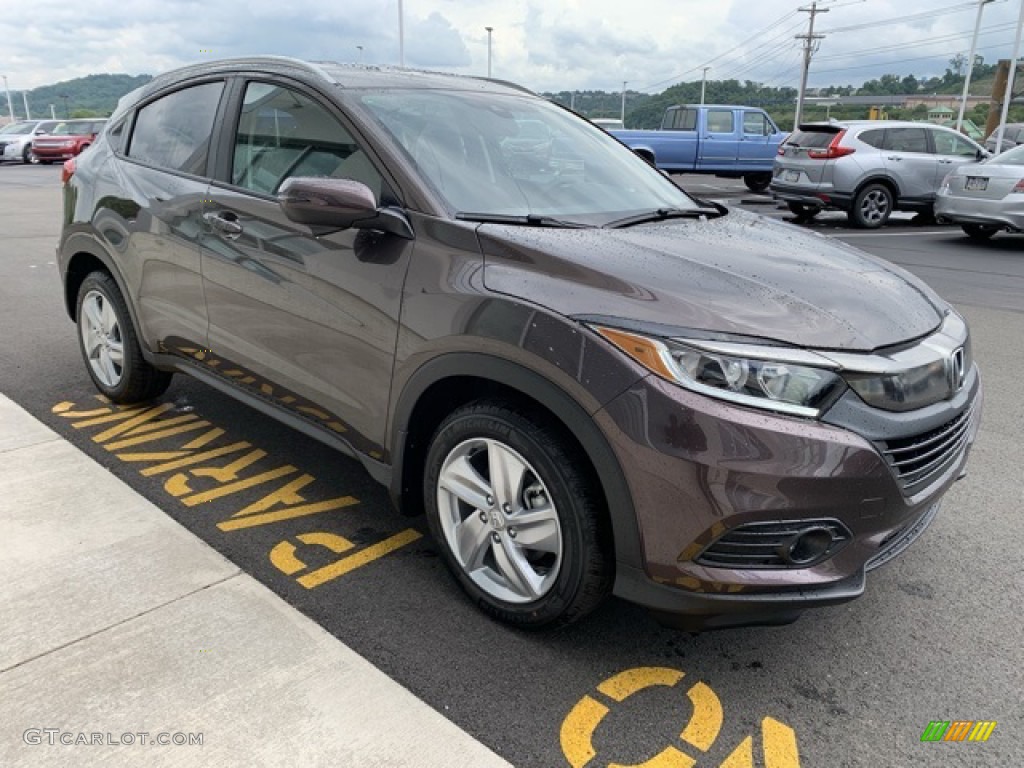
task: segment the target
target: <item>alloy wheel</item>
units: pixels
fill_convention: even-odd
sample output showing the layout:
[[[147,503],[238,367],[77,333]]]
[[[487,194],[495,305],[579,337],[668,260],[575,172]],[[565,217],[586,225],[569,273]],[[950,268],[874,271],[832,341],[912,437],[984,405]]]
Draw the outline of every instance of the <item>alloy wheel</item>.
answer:
[[[91,290],[82,300],[80,329],[87,360],[94,374],[101,383],[108,387],[116,387],[123,376],[124,348],[120,325],[113,307],[107,297],[97,290]]]

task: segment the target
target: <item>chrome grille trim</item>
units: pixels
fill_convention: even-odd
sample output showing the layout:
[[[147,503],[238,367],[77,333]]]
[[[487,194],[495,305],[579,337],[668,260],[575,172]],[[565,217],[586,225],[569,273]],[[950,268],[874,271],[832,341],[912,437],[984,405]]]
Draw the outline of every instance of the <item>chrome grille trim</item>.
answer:
[[[945,424],[916,436],[895,439],[879,443],[880,450],[905,492],[911,495],[948,468],[960,458],[969,438],[976,414],[976,403],[971,403],[966,409]]]

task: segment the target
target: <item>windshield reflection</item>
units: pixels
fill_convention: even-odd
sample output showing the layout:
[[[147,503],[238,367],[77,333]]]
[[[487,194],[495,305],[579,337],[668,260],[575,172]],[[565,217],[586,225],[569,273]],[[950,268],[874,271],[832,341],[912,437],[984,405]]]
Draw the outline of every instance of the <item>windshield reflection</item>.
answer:
[[[673,183],[606,133],[563,109],[535,97],[493,93],[393,90],[365,93],[359,101],[395,139],[424,176],[455,212],[473,212],[474,217],[541,217],[574,223],[598,225],[644,211],[660,209],[694,209],[697,204]]]

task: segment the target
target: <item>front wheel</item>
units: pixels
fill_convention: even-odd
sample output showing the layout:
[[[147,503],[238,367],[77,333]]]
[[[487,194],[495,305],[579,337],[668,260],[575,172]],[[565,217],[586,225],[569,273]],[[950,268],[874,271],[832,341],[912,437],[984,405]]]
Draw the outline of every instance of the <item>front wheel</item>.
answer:
[[[743,181],[749,190],[755,192],[763,192],[768,188],[772,180],[772,173],[759,173],[747,174],[743,176]]]
[[[114,279],[108,273],[97,271],[86,276],[79,290],[76,316],[79,332],[80,347],[89,374],[98,390],[115,403],[126,404],[148,401],[162,394],[169,386],[171,374],[154,368],[144,359],[126,303]]]
[[[852,225],[858,228],[873,229],[883,226],[888,219],[895,205],[895,199],[892,191],[886,186],[882,184],[867,184],[856,196],[848,216]]]
[[[525,413],[508,401],[478,401],[457,409],[440,426],[433,436],[427,458],[424,490],[428,524],[446,562],[464,590],[482,610],[503,621],[527,629],[551,628],[573,622],[597,607],[611,589],[613,573],[604,509],[594,476],[582,454],[548,418]]]
[[[23,152],[22,156],[22,160],[24,164],[39,164],[39,159],[32,150],[30,146],[26,146]]]
[[[969,238],[976,241],[986,241],[992,238],[998,231],[998,227],[990,225],[976,224],[967,223],[962,225],[962,229]]]

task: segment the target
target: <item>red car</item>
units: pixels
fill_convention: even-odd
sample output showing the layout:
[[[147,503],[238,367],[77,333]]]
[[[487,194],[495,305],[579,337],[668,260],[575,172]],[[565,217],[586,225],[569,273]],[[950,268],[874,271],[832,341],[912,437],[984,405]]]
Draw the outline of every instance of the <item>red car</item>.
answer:
[[[105,119],[79,119],[65,121],[56,126],[51,134],[34,139],[32,143],[32,151],[42,164],[50,164],[57,160],[65,160],[76,156],[87,147],[91,145],[106,121]]]

